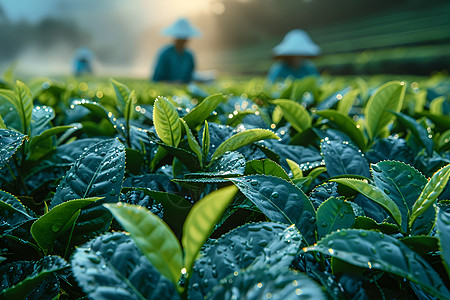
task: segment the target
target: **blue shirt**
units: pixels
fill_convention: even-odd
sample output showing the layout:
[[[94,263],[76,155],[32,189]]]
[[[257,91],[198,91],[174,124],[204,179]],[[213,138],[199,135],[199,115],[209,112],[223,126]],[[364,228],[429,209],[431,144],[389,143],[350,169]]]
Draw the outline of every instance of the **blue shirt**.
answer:
[[[304,77],[313,75],[314,76],[318,76],[319,74],[318,70],[312,62],[308,60],[304,60],[298,68],[294,69],[286,63],[282,61],[274,63],[269,69],[267,77],[270,82],[274,83],[278,81],[282,81],[288,78],[295,79],[299,79]]]
[[[195,66],[195,62],[193,54],[190,50],[184,49],[182,53],[180,53],[175,49],[174,45],[170,45],[162,48],[159,53],[156,63],[156,65],[153,76],[153,81],[170,81],[181,82],[186,83],[191,81],[193,73]]]

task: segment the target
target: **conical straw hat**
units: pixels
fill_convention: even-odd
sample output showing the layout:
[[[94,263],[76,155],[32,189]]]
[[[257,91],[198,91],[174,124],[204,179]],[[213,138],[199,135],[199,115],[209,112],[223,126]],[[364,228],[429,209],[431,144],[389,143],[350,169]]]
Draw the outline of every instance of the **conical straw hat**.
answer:
[[[172,25],[164,29],[162,32],[164,35],[173,37],[179,39],[186,39],[194,37],[200,36],[200,31],[192,26],[189,21],[185,18],[181,18],[177,20],[172,24]]]
[[[313,42],[305,31],[299,29],[295,29],[288,32],[280,44],[273,48],[273,52],[275,56],[316,56],[320,54],[320,47]]]

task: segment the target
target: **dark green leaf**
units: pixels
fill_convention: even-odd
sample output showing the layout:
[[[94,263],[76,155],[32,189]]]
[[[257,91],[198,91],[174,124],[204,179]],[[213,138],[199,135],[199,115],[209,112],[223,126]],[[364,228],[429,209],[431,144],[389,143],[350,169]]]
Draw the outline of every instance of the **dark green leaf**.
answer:
[[[306,251],[316,251],[340,259],[356,266],[385,271],[405,278],[419,285],[432,295],[439,298],[445,299],[450,297],[450,293],[435,270],[419,255],[410,249],[400,241],[387,235],[373,231],[350,229],[344,229],[339,232],[335,232],[320,240],[317,245],[308,247]]]
[[[64,126],[58,126],[50,128],[44,131],[39,135],[35,136],[30,140],[29,147],[29,152],[28,160],[37,160],[49,153],[56,147],[56,142],[52,140],[52,136],[53,137],[58,134],[66,131],[75,127],[71,125]]]
[[[273,241],[282,242],[272,245],[283,249],[291,244],[296,242],[279,237],[286,236],[282,233],[287,229],[287,225],[270,222],[263,222],[261,223],[249,223],[235,229],[215,240],[213,244],[206,244],[204,249],[201,252],[202,255],[195,261],[192,274],[189,281],[189,290],[188,292],[190,299],[201,299],[209,293],[213,288],[219,284],[220,280],[226,277],[250,266],[258,256],[266,254],[268,259],[275,252],[269,251],[264,252],[264,249],[270,245]],[[264,256],[259,258],[264,260]]]
[[[428,156],[433,156],[433,148],[434,144],[432,139],[429,138],[429,134],[426,129],[413,118],[403,113],[400,112],[390,111],[397,116],[397,120],[404,126],[409,129],[414,136],[415,136],[422,146],[426,149]]]
[[[145,256],[159,272],[171,281],[176,286],[181,275],[182,263],[182,252],[181,247],[176,237],[168,226],[158,217],[145,208],[140,206],[123,204],[119,202],[117,205],[104,204],[119,222],[125,230],[129,232],[135,243]]]
[[[355,221],[355,215],[352,208],[351,204],[343,199],[332,197],[323,202],[320,206],[317,211],[317,232],[320,238],[325,236],[334,231],[339,230],[337,229],[351,228]]]
[[[138,190],[143,192],[147,195],[154,199],[155,203],[159,203],[163,206],[164,210],[164,215],[163,219],[171,228],[177,236],[181,236],[182,231],[182,227],[187,216],[193,204],[184,197],[166,192],[150,190],[146,188],[123,188],[121,191],[125,193],[131,190]]]
[[[13,156],[16,151],[22,144],[26,137],[25,135],[16,131],[4,129],[0,129],[0,168],[3,168],[7,161]]]
[[[38,290],[42,289],[46,290],[45,279],[50,276],[54,277],[55,272],[62,270],[70,266],[68,263],[60,257],[56,256],[47,256],[38,261],[21,261],[3,265],[0,269],[0,279],[2,283],[0,294],[0,298],[5,299],[17,300],[28,299],[35,299],[32,294],[39,293]],[[54,287],[49,289],[50,295],[43,294],[40,299],[53,299],[58,292],[58,287],[55,291]],[[53,281],[51,284],[55,284]]]
[[[447,270],[447,273],[450,274],[450,204],[442,204],[438,206],[438,210],[437,217],[436,226],[439,238],[439,245],[442,251],[441,255]]]
[[[208,295],[208,299],[226,300],[227,299],[246,299],[250,300],[267,299],[284,299],[288,300],[297,299],[312,299],[323,300],[327,299],[321,287],[312,279],[300,272],[266,267],[268,268],[250,268],[229,276],[229,280],[222,281],[220,285],[215,287]]]
[[[71,262],[73,272],[79,284],[90,299],[130,299],[137,300],[150,299],[154,300],[159,299],[179,299],[178,294],[173,284],[159,273],[151,263],[145,257],[133,241],[130,236],[120,232],[116,232],[103,235],[76,249]]]
[[[335,110],[323,110],[321,111],[317,111],[316,114],[325,118],[329,119],[331,122],[335,123],[337,128],[344,133],[350,137],[357,147],[361,149],[365,149],[366,143],[364,136],[361,131],[357,126],[357,125],[351,118],[346,115]]]
[[[362,154],[360,150],[357,149],[349,143],[345,141],[343,142],[331,140],[323,140],[321,143],[321,149],[323,154],[328,175],[330,176],[347,175],[360,175],[368,178],[370,177],[369,164]]]
[[[179,147],[175,147],[160,143],[159,145],[165,150],[171,154],[175,157],[184,165],[185,165],[188,170],[192,172],[195,172],[201,169],[200,164],[198,158],[195,154],[184,149]]]
[[[439,251],[439,245],[438,247],[439,240],[437,237],[431,236],[427,236],[423,235],[421,236],[413,236],[407,237],[400,239],[402,243],[406,245],[409,248],[417,253],[422,256],[424,256],[430,253],[434,253]]]
[[[353,228],[358,229],[372,230],[376,230],[386,234],[394,234],[399,233],[399,229],[396,225],[389,223],[384,222],[382,223],[378,223],[374,220],[371,218],[363,216],[360,216],[356,217],[355,222]]]
[[[33,137],[41,134],[45,130],[50,128],[49,124],[55,117],[55,113],[53,109],[53,108],[46,106],[37,106],[33,108],[32,114],[31,127],[30,136]]]
[[[64,202],[75,199],[81,199],[93,197],[104,197],[106,202],[116,202],[119,196],[124,174],[125,164],[125,147],[116,139],[110,139],[98,143],[92,146],[82,154],[69,171],[59,185],[50,206],[53,207]]]
[[[339,183],[351,188],[367,197],[373,201],[380,205],[385,209],[398,225],[401,225],[402,217],[398,207],[392,199],[377,187],[370,184],[364,181],[356,179],[348,178],[337,178],[335,179],[331,179],[331,181]]]
[[[402,230],[407,233],[408,220],[413,206],[426,184],[428,180],[421,173],[411,166],[398,161],[383,161],[376,164],[371,164],[372,173],[375,185],[396,203],[402,216]],[[423,225],[423,221],[423,217],[421,221]]]
[[[301,190],[291,183],[279,178],[265,175],[251,175],[242,177],[230,179],[240,190],[243,194],[257,206],[270,220],[284,223],[290,225],[294,224],[309,244],[313,243],[315,239],[314,234],[316,223],[316,213],[314,207],[307,197]]]

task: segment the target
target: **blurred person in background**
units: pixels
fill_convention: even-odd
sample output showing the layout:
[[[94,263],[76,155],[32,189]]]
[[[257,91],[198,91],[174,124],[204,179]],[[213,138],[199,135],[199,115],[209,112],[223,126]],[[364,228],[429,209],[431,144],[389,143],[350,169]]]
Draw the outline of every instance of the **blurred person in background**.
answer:
[[[93,73],[92,66],[93,55],[91,51],[88,49],[83,47],[77,50],[73,60],[73,72],[75,76],[79,76],[84,75],[91,74]]]
[[[173,43],[172,43],[161,48],[157,56],[152,81],[163,81],[175,83],[188,83],[192,81],[195,68],[195,59],[192,51],[187,48],[187,44],[191,38],[200,36],[200,32],[190,24],[188,20],[184,18],[180,18],[167,28],[163,30],[162,34],[174,38]]]
[[[320,47],[314,43],[305,31],[299,29],[295,29],[288,32],[280,44],[273,48],[273,54],[276,61],[270,68],[268,72],[267,78],[270,83],[274,83],[282,81],[288,78],[293,79],[299,79],[308,76],[319,76],[319,72],[313,62],[308,59],[318,56],[320,53]]]

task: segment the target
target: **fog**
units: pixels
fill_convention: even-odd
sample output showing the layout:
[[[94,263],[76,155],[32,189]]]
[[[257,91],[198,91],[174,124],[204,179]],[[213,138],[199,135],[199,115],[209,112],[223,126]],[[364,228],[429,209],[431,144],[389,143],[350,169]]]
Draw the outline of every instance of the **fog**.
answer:
[[[387,71],[391,66],[395,70],[405,70],[405,64],[412,66],[410,72],[425,73],[442,66],[447,69],[450,64],[450,2],[446,0],[399,0],[394,2],[389,0],[366,1],[352,0],[125,0],[0,0],[0,76],[8,67],[15,66],[16,73],[31,76],[71,75],[71,63],[76,50],[81,47],[88,47],[94,54],[94,71],[96,75],[149,78],[158,48],[171,41],[160,34],[162,29],[168,26],[179,17],[187,17],[202,32],[202,36],[191,40],[189,46],[193,49],[197,59],[197,70],[215,70],[219,72],[241,72],[263,74],[271,62],[271,50],[289,29],[300,28],[307,30],[321,47],[323,55],[317,62],[319,66],[337,72],[349,72],[360,71],[366,66],[373,66],[374,72]],[[393,59],[405,62],[396,66]],[[358,61],[364,61],[364,65],[354,66]],[[377,58],[367,62],[367,57]]]
[[[119,74],[125,76],[148,77],[157,49],[170,40],[160,35],[161,30],[172,23],[178,17],[185,16],[197,19],[211,14],[210,0],[154,0],[150,1],[138,0],[37,0],[0,0],[0,72],[15,63],[16,72],[34,75],[50,75],[69,74],[71,70],[71,60],[78,47],[89,47],[95,55],[94,67],[96,74],[102,75]],[[210,54],[196,45],[197,40],[193,40],[190,45],[202,59],[199,59],[199,68],[211,68]],[[208,43],[210,30],[202,30],[204,42]],[[197,28],[202,25],[192,21]]]

